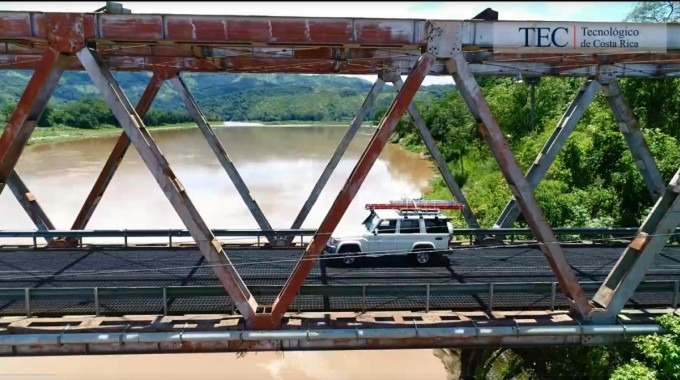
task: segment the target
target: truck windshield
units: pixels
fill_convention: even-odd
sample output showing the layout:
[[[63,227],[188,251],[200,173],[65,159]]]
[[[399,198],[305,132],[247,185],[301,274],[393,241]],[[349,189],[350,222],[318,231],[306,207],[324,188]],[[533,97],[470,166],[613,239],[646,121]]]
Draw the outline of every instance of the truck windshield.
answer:
[[[363,223],[365,226],[367,231],[371,232],[380,221],[380,219],[375,213],[371,213],[365,220]]]

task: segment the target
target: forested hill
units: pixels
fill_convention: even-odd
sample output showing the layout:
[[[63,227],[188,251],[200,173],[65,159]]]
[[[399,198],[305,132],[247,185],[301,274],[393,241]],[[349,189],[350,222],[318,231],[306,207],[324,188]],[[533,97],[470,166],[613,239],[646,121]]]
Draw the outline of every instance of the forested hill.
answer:
[[[345,121],[353,118],[373,84],[363,79],[331,75],[238,74],[204,74],[190,73],[182,75],[196,100],[208,116],[222,120],[239,120],[279,121],[286,120],[313,121]],[[85,72],[65,72],[50,102],[51,108],[60,108],[67,102],[78,101],[85,98],[99,98],[99,93]],[[0,71],[0,80],[3,84],[3,91],[0,95],[0,107],[15,103],[23,91],[32,71]],[[150,79],[150,73],[119,72],[114,74],[134,105]],[[165,85],[153,106],[157,110],[183,110],[183,106],[169,85]],[[454,85],[424,86],[415,99],[425,101],[451,90]],[[388,107],[394,95],[393,87],[386,85],[374,110]]]

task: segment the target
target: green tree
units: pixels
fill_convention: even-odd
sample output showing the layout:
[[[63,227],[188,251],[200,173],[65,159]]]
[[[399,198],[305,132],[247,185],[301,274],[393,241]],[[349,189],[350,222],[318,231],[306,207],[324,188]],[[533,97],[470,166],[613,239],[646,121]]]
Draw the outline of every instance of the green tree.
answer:
[[[633,339],[634,344],[637,351],[634,358],[628,363],[617,368],[613,373],[611,377],[612,380],[667,379],[680,379],[680,317],[673,314],[669,314],[658,318],[658,323],[667,330],[669,334],[657,334],[637,337]]]
[[[641,2],[638,2],[633,10],[625,19],[625,21],[644,22],[677,22],[680,18],[680,2],[668,1],[645,1]]]

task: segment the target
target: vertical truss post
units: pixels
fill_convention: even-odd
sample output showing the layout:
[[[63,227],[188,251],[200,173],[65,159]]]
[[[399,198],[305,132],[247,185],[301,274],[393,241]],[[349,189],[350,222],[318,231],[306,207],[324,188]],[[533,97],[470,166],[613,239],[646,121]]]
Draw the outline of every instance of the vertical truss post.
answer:
[[[397,125],[400,119],[413,99],[429,70],[434,60],[434,56],[426,52],[418,60],[404,84],[403,89],[396,96],[373,136],[353,170],[307,248],[272,306],[272,322],[277,324],[287,310],[310,271],[316,259],[322,252],[327,242],[343,216]]]
[[[351,143],[384,86],[385,82],[382,78],[378,78],[374,83],[358,112],[338,144],[326,167],[317,181],[310,194],[293,223],[290,229],[297,229],[301,227],[317,200],[338,164]],[[295,236],[290,236],[286,238],[289,245]]]
[[[182,78],[178,75],[168,80],[185,105],[189,113],[197,124],[205,139],[232,181],[241,197],[262,231],[271,231],[272,227],[259,206],[253,198],[249,190],[232,161],[199,107]],[[264,234],[270,243],[274,244],[275,236],[268,234]]]
[[[664,183],[655,161],[651,154],[635,117],[621,90],[615,77],[610,72],[605,69],[599,75],[598,80],[601,84],[604,95],[610,107],[621,132],[640,171],[649,192],[655,202],[664,191]]]
[[[249,321],[254,317],[257,307],[257,303],[226,254],[223,248],[196,209],[178,178],[177,178],[145,127],[140,117],[132,106],[108,68],[104,64],[98,53],[90,48],[84,48],[77,52],[78,58],[98,89],[102,94],[104,99],[152,174],[193,237],[207,261],[244,318]]]
[[[540,248],[546,257],[565,294],[572,302],[572,310],[576,312],[578,317],[588,317],[591,307],[565,256],[563,251],[534,196],[533,189],[523,174],[512,152],[475,79],[463,54],[459,53],[446,61],[447,70],[451,73],[459,91],[471,110],[477,121],[480,132],[484,137],[506,180],[511,191],[518,203],[529,225],[540,244]]]
[[[11,116],[6,127],[0,137],[0,194],[7,184],[17,198],[24,209],[39,229],[54,229],[54,226],[14,169],[40,118],[46,106],[64,71],[62,54],[48,47],[44,52],[39,64],[28,83]]]
[[[463,216],[468,224],[469,228],[481,228],[475,217],[462,190],[455,180],[447,163],[438,148],[425,122],[414,103],[410,103],[407,110],[412,120],[416,126],[419,134],[422,140],[425,144],[430,154],[434,160],[447,186],[458,202],[464,205],[462,212]],[[397,78],[393,83],[396,91],[400,91],[403,85],[401,78]],[[485,236],[477,235],[478,239],[482,240]]]
[[[592,101],[600,88],[599,82],[592,80],[587,80],[581,87],[558,123],[555,129],[545,144],[526,174],[526,178],[533,191],[535,190],[540,182],[544,177],[560,151],[579,122],[588,106]],[[505,207],[493,228],[510,228],[519,216],[520,212],[516,201],[513,197]]]
[[[127,134],[123,132],[118,139],[115,145],[84,203],[72,226],[71,230],[80,230],[86,227],[94,212],[122,161],[131,143]],[[155,71],[150,80],[136,107],[137,114],[142,118],[146,115],[161,88],[164,81],[169,74],[161,71]]]
[[[593,320],[614,320],[635,291],[654,261],[656,256],[665,245],[680,224],[680,168],[674,176],[639,229],[636,237],[627,247],[593,298],[594,302],[604,307],[604,310],[593,309]]]

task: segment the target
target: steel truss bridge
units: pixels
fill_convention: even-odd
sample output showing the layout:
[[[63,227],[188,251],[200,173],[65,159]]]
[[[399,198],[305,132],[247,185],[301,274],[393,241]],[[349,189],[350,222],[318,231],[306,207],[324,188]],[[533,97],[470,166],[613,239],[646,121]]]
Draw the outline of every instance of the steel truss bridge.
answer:
[[[278,350],[591,344],[607,344],[637,334],[662,332],[651,317],[676,310],[678,298],[678,248],[672,244],[680,219],[680,169],[668,183],[664,182],[616,79],[620,77],[659,78],[680,74],[680,28],[676,25],[602,24],[449,20],[259,17],[153,14],[0,12],[0,69],[33,69],[32,77],[0,137],[0,192],[7,186],[37,226],[37,231],[3,231],[4,236],[34,237],[34,246],[5,246],[0,252],[0,352],[7,355],[144,352]],[[253,197],[181,77],[181,72],[248,73],[353,74],[376,75],[376,81],[289,230],[274,230]],[[321,252],[404,113],[409,114],[452,194],[461,204],[473,243],[455,248],[439,268],[403,268],[374,264],[373,269],[328,267]],[[655,205],[639,228],[630,230],[558,232],[549,225],[533,193],[596,93],[603,91]],[[14,168],[61,76],[65,70],[86,70],[119,123],[123,131],[70,230],[58,230]],[[255,232],[210,230],[141,120],[165,81],[175,89],[261,229]],[[412,101],[426,75],[450,75],[474,117],[513,195],[492,230],[481,229],[466,199],[444,161],[429,130]],[[554,76],[581,77],[584,82],[530,169],[523,174],[476,81],[477,76],[514,76],[518,73],[527,77]],[[86,231],[87,224],[129,147],[137,151],[185,225],[184,231]],[[394,85],[398,93],[319,227],[309,232],[299,229],[386,82]],[[588,47],[586,30],[615,29],[643,35],[635,48]],[[132,105],[113,76],[112,71],[145,71],[153,74],[137,106]],[[170,239],[164,247],[134,247],[125,237],[161,235]],[[583,240],[589,235],[617,237],[621,246],[567,241],[558,236],[577,235]],[[218,236],[258,236],[256,245],[224,245]],[[85,238],[119,236],[125,241],[117,247],[87,244]],[[500,242],[507,236],[528,235],[531,241],[482,244],[490,234]],[[194,247],[178,247],[171,242],[173,236],[191,236]],[[530,228],[521,232],[510,229],[521,213]],[[306,243],[295,242],[298,235],[312,236]],[[541,38],[549,29],[552,45]]]

